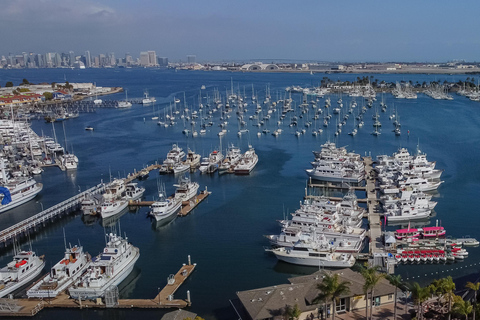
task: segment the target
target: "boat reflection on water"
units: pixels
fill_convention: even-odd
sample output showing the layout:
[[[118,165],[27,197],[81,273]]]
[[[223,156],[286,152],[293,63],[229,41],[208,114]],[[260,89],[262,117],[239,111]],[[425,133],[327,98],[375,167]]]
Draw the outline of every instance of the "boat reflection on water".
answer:
[[[119,213],[113,216],[107,217],[108,218],[101,219],[101,225],[104,227],[111,227],[115,225],[119,219],[129,211],[128,208],[129,207],[126,207]]]
[[[122,282],[118,287],[119,293],[119,297],[120,299],[124,299],[130,297],[134,290],[139,279],[140,279],[141,273],[141,269],[135,266],[132,271]]]
[[[178,214],[174,214],[164,219],[158,221],[153,217],[151,217],[152,223],[152,229],[155,230],[162,229],[172,224],[173,220],[174,222]]]
[[[82,215],[81,218],[82,222],[87,226],[91,226],[95,224],[99,218],[98,216],[94,215]]]

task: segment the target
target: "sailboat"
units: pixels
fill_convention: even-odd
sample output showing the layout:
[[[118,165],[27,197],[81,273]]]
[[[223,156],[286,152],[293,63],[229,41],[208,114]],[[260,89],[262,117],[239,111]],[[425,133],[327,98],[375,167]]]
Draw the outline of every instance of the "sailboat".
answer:
[[[103,104],[101,103],[104,102],[100,99],[98,99],[98,93],[96,85],[96,82],[95,84],[95,89],[96,99],[94,100],[94,104],[97,105]]]
[[[132,103],[128,101],[127,94],[127,90],[125,90],[125,95],[126,93],[125,100],[126,101],[119,101],[118,104],[118,108],[128,108],[132,106]]]

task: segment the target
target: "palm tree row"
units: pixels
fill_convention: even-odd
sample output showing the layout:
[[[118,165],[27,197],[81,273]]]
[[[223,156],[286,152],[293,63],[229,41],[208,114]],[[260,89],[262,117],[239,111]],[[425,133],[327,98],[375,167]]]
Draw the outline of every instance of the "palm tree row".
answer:
[[[477,311],[480,311],[480,304],[477,304],[477,293],[480,289],[480,282],[468,282],[465,287],[474,292],[473,303],[469,301],[464,301],[461,297],[454,294],[456,286],[451,276],[433,280],[430,285],[423,287],[417,282],[407,284],[403,282],[400,275],[386,275],[379,272],[378,267],[370,267],[366,265],[361,271],[364,282],[363,290],[365,295],[365,319],[373,320],[373,309],[375,288],[380,281],[384,277],[395,287],[394,296],[394,315],[393,319],[397,320],[397,293],[398,289],[405,289],[411,292],[412,298],[416,308],[416,319],[422,320],[424,316],[424,304],[430,298],[436,297],[438,305],[447,307],[445,311],[441,311],[446,319],[450,320],[452,315],[459,316],[463,319],[468,319],[469,315],[473,314],[472,320],[476,320]],[[333,309],[332,316],[332,320],[335,320],[336,310],[336,304],[340,297],[350,293],[350,287],[351,283],[347,281],[340,281],[338,274],[332,274],[327,272],[323,277],[323,281],[316,286],[320,292],[314,300],[315,303],[324,302],[324,312],[327,312],[327,302],[331,301]]]

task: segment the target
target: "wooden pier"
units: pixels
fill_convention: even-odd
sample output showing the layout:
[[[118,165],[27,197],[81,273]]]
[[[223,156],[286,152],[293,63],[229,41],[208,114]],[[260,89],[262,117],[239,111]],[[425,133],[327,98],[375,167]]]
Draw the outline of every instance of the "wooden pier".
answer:
[[[39,227],[43,226],[48,222],[67,213],[76,211],[82,201],[87,195],[96,194],[104,191],[105,186],[103,183],[78,194],[60,203],[26,219],[10,227],[0,231],[0,243],[2,243],[6,246],[8,242],[19,236],[28,234],[33,230],[35,230]]]
[[[45,308],[73,308],[77,309],[88,308],[107,308],[106,304],[102,301],[80,300],[75,300],[70,298],[67,293],[63,292],[54,298],[41,300],[37,299],[0,299],[0,316],[33,316]],[[154,299],[119,299],[113,308],[182,308],[192,305],[188,290],[186,300],[172,298],[174,294],[178,289],[195,270],[196,264],[191,264],[189,255],[188,260],[188,264],[184,264],[175,275],[170,275],[165,286]]]
[[[178,216],[182,216],[182,217],[187,215],[192,211],[204,200],[212,193],[208,191],[206,187],[205,190],[200,192],[199,194],[186,201],[183,201],[182,206],[179,212],[178,211]],[[129,206],[132,207],[150,206],[155,202],[153,201],[135,201],[131,200],[130,202],[129,200]],[[172,195],[169,199],[173,197]]]
[[[153,164],[139,171],[128,175],[127,178],[124,179],[125,183],[129,183],[134,180],[138,178],[144,171],[148,171],[149,172],[155,170],[157,170],[162,166],[158,164]]]

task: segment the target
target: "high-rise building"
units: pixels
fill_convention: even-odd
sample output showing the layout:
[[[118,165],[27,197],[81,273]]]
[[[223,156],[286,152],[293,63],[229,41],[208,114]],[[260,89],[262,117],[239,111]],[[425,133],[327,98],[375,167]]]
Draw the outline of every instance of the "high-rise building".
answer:
[[[113,52],[109,54],[108,59],[107,65],[111,66],[115,66],[116,64],[116,60],[115,55]]]
[[[75,61],[76,61],[75,56],[73,51],[69,51],[69,66],[74,67]]]
[[[92,62],[91,58],[90,51],[85,51],[85,64],[86,68],[91,68],[92,66]]]
[[[196,55],[187,55],[187,63],[190,64],[195,64],[196,62]]]
[[[154,51],[148,51],[149,61],[149,65],[152,66],[156,66],[158,65],[157,62],[156,52]]]
[[[140,52],[140,65],[145,67],[148,66],[149,66],[149,56],[148,52]]]
[[[164,67],[168,66],[168,58],[166,57],[159,57],[158,60],[158,65],[162,67]]]

